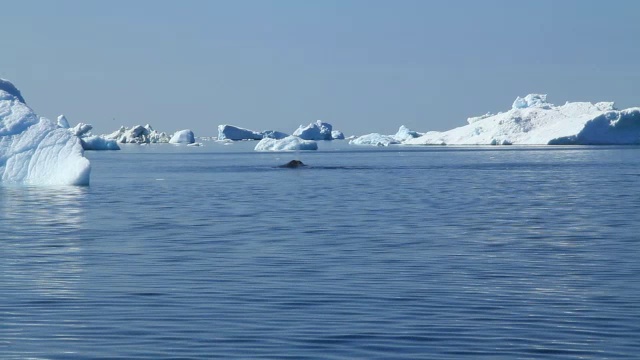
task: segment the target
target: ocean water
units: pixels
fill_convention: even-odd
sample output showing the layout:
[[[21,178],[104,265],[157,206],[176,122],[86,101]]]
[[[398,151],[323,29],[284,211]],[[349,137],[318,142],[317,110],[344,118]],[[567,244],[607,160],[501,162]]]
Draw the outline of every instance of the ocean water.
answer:
[[[0,187],[0,359],[534,359],[636,359],[640,354],[640,147],[426,147],[356,148],[337,141],[310,153],[254,153],[250,142],[225,146],[211,142],[200,148],[165,146],[129,146],[118,152],[87,152],[93,166],[91,186],[54,188]],[[276,166],[298,158],[310,166],[300,169],[284,169]]]

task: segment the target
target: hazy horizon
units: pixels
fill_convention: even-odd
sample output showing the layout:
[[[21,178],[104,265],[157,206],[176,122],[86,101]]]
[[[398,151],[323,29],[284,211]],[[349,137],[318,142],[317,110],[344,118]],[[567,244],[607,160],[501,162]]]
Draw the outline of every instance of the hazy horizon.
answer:
[[[304,2],[284,1],[235,1],[137,2],[27,1],[3,4],[5,16],[4,56],[0,57],[0,77],[12,80],[38,115],[52,118],[65,113],[72,125],[81,122],[93,124],[96,133],[108,133],[122,126],[150,123],[156,130],[171,132],[189,127],[199,136],[215,136],[218,124],[231,124],[256,130],[272,129],[291,133],[300,125],[322,119],[347,135],[374,132],[393,134],[401,124],[419,131],[444,130],[463,125],[467,117],[508,110],[516,97],[532,93],[546,93],[551,103],[562,104],[566,101],[615,101],[620,108],[640,106],[640,50],[635,44],[640,28],[636,18],[640,3],[629,1],[541,1],[533,3],[454,1],[338,1]]]

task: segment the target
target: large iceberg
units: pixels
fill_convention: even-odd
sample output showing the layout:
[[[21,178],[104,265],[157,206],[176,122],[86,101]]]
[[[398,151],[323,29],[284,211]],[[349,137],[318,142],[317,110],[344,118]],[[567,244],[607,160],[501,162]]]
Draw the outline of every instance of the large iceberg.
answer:
[[[317,120],[316,123],[311,123],[306,126],[301,126],[292,134],[305,140],[332,140],[332,125],[328,123],[322,122],[321,120]]]
[[[79,138],[71,133],[68,129],[60,128],[57,123],[45,118],[39,118],[26,104],[19,90],[9,81],[0,79],[0,174],[2,182],[9,183],[21,183],[35,185],[89,185],[91,165],[83,155],[83,149]]]
[[[257,151],[284,151],[307,150],[317,150],[318,146],[316,142],[311,140],[304,140],[296,136],[289,136],[283,139],[263,138],[256,146],[254,150]]]
[[[218,126],[218,140],[231,140],[235,141],[242,140],[261,140],[265,136],[261,133],[227,124],[223,124]]]
[[[546,95],[530,94],[523,98],[518,97],[512,105],[512,109],[503,113],[486,115],[468,119],[467,125],[443,132],[431,131],[422,136],[404,141],[403,144],[416,145],[499,145],[503,144],[532,145],[561,145],[640,144],[640,108],[632,108],[624,110],[617,110],[612,102],[602,102],[594,104],[589,102],[571,102],[558,106],[548,103]]]

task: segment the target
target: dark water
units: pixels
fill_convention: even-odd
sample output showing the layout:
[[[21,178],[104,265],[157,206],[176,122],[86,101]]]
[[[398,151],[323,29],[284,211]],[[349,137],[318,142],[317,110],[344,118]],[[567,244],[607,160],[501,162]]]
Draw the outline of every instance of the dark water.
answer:
[[[561,148],[414,148],[368,149],[324,145],[316,154],[253,153],[248,145],[210,145],[202,148],[132,147],[119,152],[88,152],[93,164],[90,188],[46,188],[0,187],[0,359],[208,359],[212,358],[333,359],[636,359],[640,354],[640,147]],[[276,168],[296,157],[311,166],[303,169]]]

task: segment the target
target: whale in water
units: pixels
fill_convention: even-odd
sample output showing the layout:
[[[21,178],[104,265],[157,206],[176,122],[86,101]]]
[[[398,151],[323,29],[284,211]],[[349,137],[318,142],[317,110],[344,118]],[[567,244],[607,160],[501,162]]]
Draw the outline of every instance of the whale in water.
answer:
[[[298,168],[307,166],[301,161],[299,160],[292,160],[286,164],[279,166],[282,168]]]

